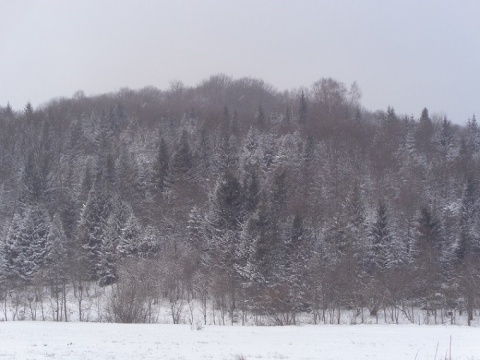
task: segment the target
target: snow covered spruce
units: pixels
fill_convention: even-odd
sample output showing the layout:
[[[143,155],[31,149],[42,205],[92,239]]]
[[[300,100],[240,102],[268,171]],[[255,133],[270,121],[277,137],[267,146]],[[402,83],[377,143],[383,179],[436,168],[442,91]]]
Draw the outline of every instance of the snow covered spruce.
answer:
[[[362,109],[358,85],[349,87],[332,79],[321,79],[308,88],[280,93],[259,79],[236,79],[218,74],[190,89],[177,83],[167,90],[148,88],[137,91],[125,89],[113,94],[55,100],[37,109],[28,104],[22,113],[0,106],[0,296],[3,320],[42,319],[61,321],[164,322],[200,324],[408,323],[477,324],[480,294],[480,206],[479,195],[480,133],[474,116],[462,127],[424,109],[417,118],[397,114],[391,106],[385,112]]]

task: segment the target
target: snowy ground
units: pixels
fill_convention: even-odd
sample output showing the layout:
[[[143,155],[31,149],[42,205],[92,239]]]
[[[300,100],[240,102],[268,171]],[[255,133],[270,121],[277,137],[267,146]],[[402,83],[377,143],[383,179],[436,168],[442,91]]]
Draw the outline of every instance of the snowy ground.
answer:
[[[229,359],[233,360],[248,359],[350,359],[354,360],[369,359],[444,360],[450,353],[450,337],[452,342],[451,351],[452,360],[470,359],[480,359],[480,329],[457,326],[375,325],[340,326],[322,325],[318,326],[276,327],[207,326],[201,330],[193,330],[187,325],[132,324],[80,323],[26,322],[0,322],[0,359],[167,359]]]

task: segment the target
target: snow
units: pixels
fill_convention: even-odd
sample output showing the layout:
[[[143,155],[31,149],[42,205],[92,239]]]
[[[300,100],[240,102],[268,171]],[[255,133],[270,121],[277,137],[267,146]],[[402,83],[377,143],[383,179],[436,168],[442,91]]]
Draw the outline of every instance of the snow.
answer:
[[[17,322],[0,322],[0,359],[195,359],[335,359],[374,360],[378,359],[403,360],[427,360],[444,359],[449,356],[451,343],[451,355],[453,360],[471,360],[480,359],[480,328],[457,326],[381,325],[318,325],[277,327],[229,326],[207,326],[200,330],[196,330],[187,325],[149,324],[123,324],[75,322],[67,323],[21,321]]]

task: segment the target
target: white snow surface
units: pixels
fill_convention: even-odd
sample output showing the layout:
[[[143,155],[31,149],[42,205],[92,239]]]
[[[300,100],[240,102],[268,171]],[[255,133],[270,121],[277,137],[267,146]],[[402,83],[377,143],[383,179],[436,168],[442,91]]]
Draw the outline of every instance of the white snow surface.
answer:
[[[189,325],[91,323],[79,322],[63,323],[31,321],[0,322],[0,359],[156,359],[323,359],[347,359],[432,360],[449,358],[451,352],[451,360],[480,359],[480,328],[459,326],[397,325],[321,325],[270,327],[236,326],[207,326],[200,330],[194,330]]]

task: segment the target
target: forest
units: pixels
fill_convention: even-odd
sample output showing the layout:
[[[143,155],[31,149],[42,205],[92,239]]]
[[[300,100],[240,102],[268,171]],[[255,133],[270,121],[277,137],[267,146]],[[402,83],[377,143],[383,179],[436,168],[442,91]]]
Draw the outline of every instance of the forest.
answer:
[[[459,126],[445,116],[420,108],[418,114],[398,115],[393,107],[372,111],[362,107],[360,87],[324,77],[307,87],[281,92],[258,78],[232,78],[222,74],[212,76],[191,88],[176,80],[164,91],[150,86],[139,90],[124,89],[91,97],[78,90],[71,98],[56,98],[35,109],[29,102],[21,112],[0,105],[0,299],[7,321],[6,303],[31,305],[47,293],[55,307],[56,320],[68,321],[67,296],[76,299],[82,321],[82,302],[91,295],[91,285],[109,289],[107,322],[151,322],[151,306],[163,298],[170,305],[173,322],[179,322],[180,311],[194,299],[200,304],[207,324],[207,311],[217,311],[224,324],[268,317],[276,324],[297,324],[299,314],[308,314],[313,324],[340,317],[341,311],[358,309],[361,319],[380,316],[395,324],[401,316],[415,323],[418,308],[434,323],[450,320],[457,314],[467,313],[469,325],[480,307],[480,131],[474,115]]]

